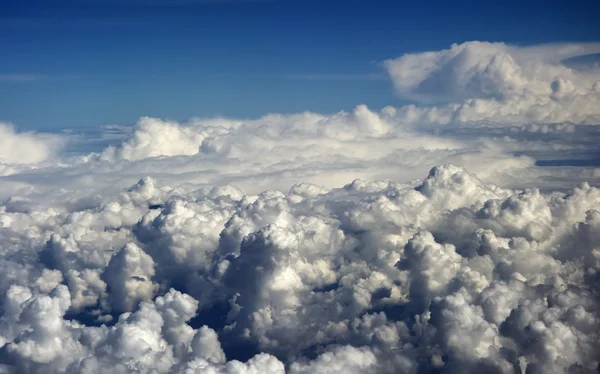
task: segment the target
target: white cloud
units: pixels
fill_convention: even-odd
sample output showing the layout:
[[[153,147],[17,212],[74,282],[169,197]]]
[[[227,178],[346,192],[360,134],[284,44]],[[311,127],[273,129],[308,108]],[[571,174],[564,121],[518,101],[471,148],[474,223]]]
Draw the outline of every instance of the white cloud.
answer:
[[[503,43],[466,42],[441,51],[406,54],[400,58],[384,61],[385,66],[399,95],[405,98],[427,103],[448,102],[453,104],[431,108],[420,108],[406,107],[411,116],[420,120],[433,115],[432,122],[447,122],[460,123],[482,121],[497,123],[563,122],[586,123],[600,122],[600,69],[577,70],[566,66],[561,61],[572,57],[600,52],[600,43],[578,44],[562,44],[527,47],[510,46]]]
[[[569,68],[561,63],[564,59],[587,54],[600,53],[600,43],[580,44],[563,44],[528,47],[509,46],[503,43],[466,42],[438,52],[428,52],[413,54],[407,54],[399,58],[386,61],[385,65],[400,95],[418,100],[431,101],[462,101],[466,99],[496,99],[500,101],[515,97],[550,95],[567,85],[571,86],[571,91],[578,90],[580,94],[588,93],[600,79],[600,71],[579,71]]]
[[[41,191],[60,181],[59,186],[68,180],[71,185],[83,189],[102,191],[111,190],[115,192],[130,185],[144,176],[152,176],[163,183],[213,186],[223,184],[234,184],[252,193],[271,188],[287,189],[295,183],[307,182],[328,187],[334,187],[356,178],[407,181],[418,177],[427,169],[437,164],[451,162],[465,166],[488,182],[504,184],[507,175],[520,177],[522,183],[533,179],[541,170],[534,170],[535,158],[526,155],[533,151],[557,154],[557,146],[561,147],[560,155],[565,155],[581,146],[590,137],[580,128],[570,127],[574,142],[560,144],[562,139],[535,139],[531,133],[536,129],[510,126],[498,134],[492,126],[474,128],[480,136],[463,136],[459,129],[448,126],[448,132],[437,134],[413,123],[414,119],[402,109],[385,108],[378,112],[361,105],[350,113],[342,112],[331,115],[308,113],[289,115],[271,114],[255,120],[197,119],[184,123],[145,118],[135,127],[129,137],[95,155],[86,155],[79,160],[63,162],[58,168],[47,169],[23,179],[16,172],[10,182],[33,184],[33,188]],[[550,134],[561,131],[559,127],[545,125],[540,131]]]
[[[401,84],[407,92],[458,102],[427,107],[408,106],[374,111],[361,104],[349,113],[269,115],[256,119],[193,119],[186,123],[143,117],[132,130],[105,129],[116,142],[94,154],[56,155],[61,138],[18,132],[4,125],[6,144],[0,180],[0,373],[274,373],[593,372],[600,364],[600,306],[598,297],[600,266],[600,195],[596,140],[600,139],[598,127],[582,125],[596,114],[589,104],[598,95],[583,77],[593,73],[559,66],[561,59],[595,50],[594,44],[516,48],[500,44],[470,43],[447,50],[394,61],[409,70],[420,64],[430,69]],[[427,80],[438,80],[444,90],[429,90]],[[562,162],[561,166],[538,166],[538,161]],[[581,167],[568,166],[582,160],[591,162]]]
[[[51,157],[64,145],[65,139],[57,135],[49,134],[27,133],[16,132],[12,126],[8,124],[0,122],[0,164],[34,164],[47,160]]]
[[[424,180],[415,184],[356,181],[341,188],[329,189],[306,184],[296,186],[288,193],[269,191],[250,196],[233,187],[183,190],[158,188],[148,177],[125,192],[105,196],[94,205],[69,211],[60,207],[68,198],[56,201],[57,205],[28,212],[0,212],[4,255],[0,265],[19,285],[2,282],[0,289],[5,295],[0,336],[5,348],[0,352],[3,361],[17,370],[31,372],[128,372],[132,366],[143,372],[284,372],[284,362],[292,373],[453,371],[512,371],[514,367],[554,372],[594,368],[600,363],[596,289],[600,260],[596,244],[599,231],[600,190],[585,184],[566,193],[543,194],[536,190],[516,191],[485,184],[458,166],[446,165],[434,168]],[[237,347],[249,347],[244,355]]]
[[[321,355],[314,361],[307,364],[293,363],[290,369],[290,373],[297,374],[332,374],[341,372],[350,374],[359,373],[366,373],[374,371],[377,365],[377,359],[375,355],[367,349],[358,349],[351,346],[346,346],[335,349],[333,352],[327,352]]]
[[[128,312],[132,311],[139,302],[152,299],[156,288],[151,279],[155,272],[153,259],[133,243],[129,243],[114,254],[107,266],[103,276],[108,287],[109,297],[113,310],[118,313]]]
[[[170,122],[166,122],[151,118],[145,117],[139,120],[137,124],[132,138],[121,144],[118,148],[110,147],[105,150],[101,155],[101,159],[112,159],[116,158],[128,160],[137,160],[149,157],[184,155],[191,155],[196,154],[199,150],[199,146],[203,138],[201,134],[194,132],[193,129],[180,126],[176,123]]]

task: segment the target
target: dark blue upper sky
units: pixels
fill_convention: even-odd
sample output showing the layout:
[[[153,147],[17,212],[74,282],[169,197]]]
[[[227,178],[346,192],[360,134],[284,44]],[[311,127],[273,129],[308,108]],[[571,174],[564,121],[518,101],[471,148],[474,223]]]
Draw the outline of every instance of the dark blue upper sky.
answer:
[[[563,41],[599,41],[599,1],[468,1],[410,2],[375,0],[36,0],[0,0],[0,121],[10,121],[22,129],[49,129],[110,124],[129,124],[144,115],[182,120],[194,116],[222,115],[240,117],[253,117],[272,112],[294,112],[303,111],[334,112],[363,103],[375,108],[403,103],[393,95],[391,84],[378,64],[383,60],[411,52],[442,49],[469,40],[499,41],[524,45]]]

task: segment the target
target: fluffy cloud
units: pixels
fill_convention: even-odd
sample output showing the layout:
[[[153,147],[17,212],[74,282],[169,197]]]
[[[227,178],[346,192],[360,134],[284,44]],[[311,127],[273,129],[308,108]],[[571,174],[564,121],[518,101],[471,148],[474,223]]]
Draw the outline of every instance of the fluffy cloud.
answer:
[[[31,213],[2,211],[3,247],[2,269],[10,269],[19,285],[1,284],[4,293],[0,358],[9,372],[140,372],[289,373],[457,372],[510,372],[523,370],[544,372],[593,371],[600,363],[598,299],[600,190],[585,184],[564,193],[542,193],[537,190],[510,190],[486,184],[460,167],[445,165],[434,168],[424,180],[413,184],[355,181],[341,188],[329,189],[308,184],[295,185],[288,193],[269,191],[250,196],[233,187],[184,191],[157,187],[148,177],[124,192],[107,196],[95,205],[70,210],[50,206]]]
[[[517,48],[498,43],[465,43],[444,51],[405,56],[386,63],[401,94],[424,101],[452,101],[434,106],[388,107],[376,112],[361,104],[352,111],[326,115],[313,113],[271,114],[254,120],[196,119],[183,123],[143,117],[132,130],[109,128],[96,137],[115,141],[97,152],[54,155],[59,137],[22,133],[3,126],[7,148],[0,146],[0,311],[0,373],[402,373],[453,372],[536,373],[595,372],[600,364],[600,196],[597,145],[600,129],[584,124],[597,118],[595,71],[566,66],[564,58],[596,51],[596,44]]]
[[[12,125],[0,122],[0,175],[9,173],[3,171],[4,166],[1,164],[35,164],[47,160],[55,154],[64,144],[64,139],[57,135],[16,132]]]
[[[33,172],[24,172],[14,165],[7,166],[14,170],[0,187],[0,199],[12,199],[10,208],[24,210],[26,206],[53,201],[52,196],[74,189],[79,195],[70,198],[82,204],[97,197],[80,195],[85,191],[103,194],[109,191],[115,194],[131,185],[144,176],[150,176],[163,185],[177,186],[181,188],[208,187],[231,184],[253,193],[273,188],[287,190],[293,185],[305,182],[333,188],[358,177],[366,180],[385,179],[406,182],[417,178],[434,165],[450,162],[467,167],[484,181],[512,187],[532,186],[556,188],[556,184],[570,185],[575,181],[595,182],[600,176],[593,167],[574,169],[568,167],[560,169],[561,179],[557,179],[557,168],[552,169],[552,180],[541,177],[551,169],[536,167],[536,160],[564,160],[594,159],[594,140],[600,137],[594,126],[561,125],[475,126],[459,127],[448,124],[442,129],[433,129],[406,119],[408,113],[391,108],[375,111],[359,105],[354,111],[327,115],[308,113],[289,115],[269,115],[255,120],[193,119],[183,124],[157,119],[144,119],[121,141],[96,153],[62,159]]]
[[[598,123],[600,116],[599,106],[600,96],[600,70],[596,67],[579,69],[567,66],[563,61],[577,56],[600,53],[600,43],[580,44],[562,44],[528,47],[509,46],[503,43],[466,42],[441,51],[407,54],[399,58],[385,61],[385,65],[399,95],[406,98],[426,103],[449,102],[453,104],[429,108],[406,107],[406,113],[420,121],[463,123],[482,121],[496,123],[564,122],[587,123]]]
[[[179,124],[172,122],[162,121],[153,118],[146,117],[139,119],[132,137],[128,140],[124,142],[118,147],[109,147],[100,155],[101,159],[114,159],[137,160],[150,157],[184,155],[191,155],[196,154],[199,150],[200,145],[206,136],[200,132],[193,131],[192,128],[179,126]]]

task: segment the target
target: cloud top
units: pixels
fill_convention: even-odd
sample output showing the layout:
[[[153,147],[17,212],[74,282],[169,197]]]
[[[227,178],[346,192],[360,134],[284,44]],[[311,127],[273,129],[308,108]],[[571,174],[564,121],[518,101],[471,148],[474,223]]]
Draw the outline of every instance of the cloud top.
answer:
[[[65,139],[57,135],[51,134],[41,134],[29,132],[17,132],[12,125],[0,122],[0,163],[11,164],[36,164],[47,160],[56,154],[56,153],[65,144]]]
[[[579,72],[564,66],[562,60],[584,54],[600,53],[600,44],[551,45],[536,47],[520,47],[510,46],[503,43],[473,42],[465,42],[440,51],[408,54],[396,59],[388,60],[384,63],[399,94],[404,97],[419,101],[432,102],[438,101],[459,102],[468,99],[495,99],[500,101],[520,96],[539,95],[550,95],[558,91],[575,90],[582,94],[591,91],[596,83],[600,81],[600,71],[590,72]],[[573,82],[567,87],[559,82]]]

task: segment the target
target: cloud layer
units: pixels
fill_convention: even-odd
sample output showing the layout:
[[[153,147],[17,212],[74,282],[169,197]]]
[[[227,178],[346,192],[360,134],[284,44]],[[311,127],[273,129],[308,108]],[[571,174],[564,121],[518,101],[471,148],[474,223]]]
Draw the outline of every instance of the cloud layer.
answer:
[[[598,46],[578,44],[521,48],[497,43],[471,42],[442,51],[408,55],[386,63],[400,95],[434,104],[372,110],[361,104],[351,111],[327,115],[308,112],[288,115],[272,114],[256,119],[195,119],[182,123],[143,116],[133,128],[110,126],[95,134],[74,132],[61,136],[18,132],[8,125],[0,125],[0,373],[431,373],[593,373],[600,367],[600,177],[598,110],[597,74],[593,66],[578,70],[562,62],[576,55],[597,52]]]
[[[538,190],[513,191],[485,184],[458,166],[446,165],[434,168],[424,180],[413,185],[357,180],[341,188],[329,189],[305,183],[294,186],[289,192],[269,191],[250,196],[231,186],[182,193],[158,188],[152,179],[144,179],[120,195],[108,196],[88,208],[36,208],[26,213],[11,211],[5,206],[0,214],[3,242],[3,308],[0,358],[8,372],[130,372],[133,368],[140,372],[284,373],[377,372],[511,372],[523,370],[548,373],[569,371],[592,372],[599,364],[600,341],[598,291],[600,215],[600,190],[585,184],[566,193],[541,194]]]

